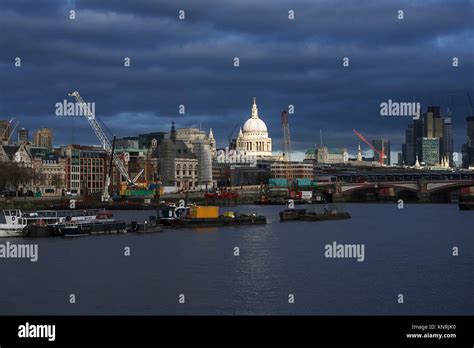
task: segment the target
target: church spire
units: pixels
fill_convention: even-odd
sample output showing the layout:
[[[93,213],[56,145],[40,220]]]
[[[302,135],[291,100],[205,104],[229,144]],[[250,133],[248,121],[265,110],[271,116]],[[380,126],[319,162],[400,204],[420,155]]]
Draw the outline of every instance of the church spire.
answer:
[[[256,103],[256,97],[253,97],[252,115],[251,117],[254,119],[258,119],[259,118],[258,113],[258,109]]]
[[[170,139],[175,142],[176,140],[176,135],[175,124],[173,120],[172,123],[170,135]]]
[[[209,139],[214,139],[212,128],[210,128],[209,137]]]

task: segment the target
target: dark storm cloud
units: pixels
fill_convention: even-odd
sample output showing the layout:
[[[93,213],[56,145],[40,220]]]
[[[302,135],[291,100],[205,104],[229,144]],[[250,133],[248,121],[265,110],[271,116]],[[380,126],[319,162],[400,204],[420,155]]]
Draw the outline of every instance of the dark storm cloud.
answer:
[[[473,1],[256,1],[242,0],[220,1],[9,1],[1,0],[0,20],[0,118],[17,117],[25,127],[53,126],[57,143],[79,142],[96,143],[95,137],[84,120],[60,119],[54,116],[54,104],[66,98],[69,91],[78,89],[87,101],[96,101],[96,113],[112,132],[124,137],[142,132],[167,130],[173,119],[179,126],[201,126],[205,129],[213,128],[219,144],[224,145],[234,126],[243,123],[249,115],[252,96],[257,97],[260,114],[267,124],[276,149],[281,148],[280,111],[293,103],[296,113],[290,118],[293,148],[301,151],[319,142],[319,129],[323,128],[325,144],[332,147],[347,147],[353,153],[358,141],[351,133],[352,128],[358,129],[369,138],[383,136],[390,138],[395,149],[400,147],[408,118],[382,118],[379,114],[379,102],[389,99],[411,102],[414,97],[424,105],[437,104],[445,109],[454,94],[454,121],[457,151],[466,135],[464,118],[469,111],[466,93],[472,91],[474,47],[472,20]],[[123,58],[129,56],[132,61],[132,68],[123,68]],[[460,68],[451,68],[451,58],[460,58]],[[22,57],[22,68],[13,67],[14,57]],[[186,10],[186,21],[177,20],[179,9]],[[342,57],[350,57],[350,68],[342,68]],[[76,9],[76,20],[68,20],[69,9]],[[177,114],[180,103],[186,106],[186,116]],[[396,17],[398,9],[404,10],[405,20],[399,21]],[[288,9],[295,10],[295,21],[288,21]],[[241,67],[232,66],[234,56],[241,59]]]

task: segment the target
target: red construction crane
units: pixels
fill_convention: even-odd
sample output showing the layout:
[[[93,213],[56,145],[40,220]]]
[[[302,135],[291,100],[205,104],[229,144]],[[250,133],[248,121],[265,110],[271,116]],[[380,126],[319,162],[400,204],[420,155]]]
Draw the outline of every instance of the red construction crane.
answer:
[[[288,181],[292,180],[293,178],[291,158],[291,145],[289,125],[288,115],[287,111],[283,110],[281,114],[281,122],[282,126],[284,154],[285,158],[283,159],[287,162],[286,165],[286,177]]]
[[[384,158],[385,160],[383,141],[382,144],[382,148],[380,152],[378,149],[377,149],[370,143],[358,132],[354,129],[353,128],[353,132],[366,144],[376,153],[379,155],[379,161],[381,166],[385,165],[384,164]]]

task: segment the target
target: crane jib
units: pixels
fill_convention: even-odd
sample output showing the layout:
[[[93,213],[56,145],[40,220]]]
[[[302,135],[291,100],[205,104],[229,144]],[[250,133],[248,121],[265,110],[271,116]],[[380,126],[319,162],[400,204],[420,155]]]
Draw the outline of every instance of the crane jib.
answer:
[[[90,110],[87,104],[80,95],[78,91],[73,92],[68,95],[75,97],[76,101],[81,105],[84,114],[93,130],[100,141],[102,146],[109,156],[113,157],[113,161],[120,173],[125,179],[129,184],[134,184],[138,180],[138,176],[132,180],[129,175],[127,170],[119,156],[114,152],[112,150],[112,146],[105,133],[100,125],[96,119],[95,115]]]

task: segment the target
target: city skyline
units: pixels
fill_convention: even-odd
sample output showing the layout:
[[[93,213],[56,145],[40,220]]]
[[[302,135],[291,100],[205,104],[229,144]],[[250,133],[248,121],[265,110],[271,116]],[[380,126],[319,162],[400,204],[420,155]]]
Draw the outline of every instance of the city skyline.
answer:
[[[0,348],[10,345],[113,343],[196,343],[201,336],[208,343],[226,341],[264,343],[384,343],[389,344],[444,343],[449,346],[472,343],[474,303],[472,293],[474,185],[474,0],[0,0],[0,271],[2,278]]]
[[[42,147],[59,147],[68,145],[54,142],[54,128],[41,127],[31,132],[28,128],[18,127],[21,121],[10,119],[10,125],[4,130],[5,125],[0,125],[0,132],[5,131],[4,138],[11,139],[5,143],[15,144],[28,143]],[[364,158],[373,158],[375,162],[379,161],[379,155],[365,143],[359,139],[356,149],[351,148],[347,149],[342,147],[329,147],[324,144],[319,144],[315,143],[314,147],[308,146],[306,151],[293,151],[293,160],[302,161],[310,150],[316,150],[323,147],[333,151],[347,150],[348,159],[358,159],[359,148]],[[400,155],[406,166],[407,162],[404,159],[403,151],[390,151],[390,139],[382,138],[371,139],[372,145],[381,152],[381,141],[388,142],[384,147],[386,154],[385,165],[394,165],[401,164],[398,158]],[[157,132],[151,132],[136,134],[129,134],[116,139],[120,140],[138,139],[142,136],[148,136],[152,134],[166,133],[175,125],[173,120],[169,129],[165,127]],[[462,165],[462,151],[454,150],[451,156],[456,154],[455,159],[453,162],[456,166]],[[233,144],[241,135],[234,131],[234,135],[231,139],[231,144],[227,143],[218,148],[222,150],[233,146]],[[47,146],[37,139],[37,134],[43,132],[48,132]],[[277,157],[285,154],[280,148],[276,151],[270,151]],[[194,129],[206,133],[206,130],[201,130],[201,124],[199,128],[195,127],[182,127],[178,129]],[[115,136],[106,125],[105,130],[110,137]],[[97,146],[101,147],[96,139],[95,143],[85,144],[91,146]],[[237,125],[233,128],[242,130],[242,125]],[[421,118],[424,118],[426,113],[422,111]],[[212,127],[207,131],[213,135]],[[3,124],[9,121],[8,120],[0,120]],[[144,149],[149,148],[150,144],[142,148]],[[322,131],[320,134],[320,141],[322,141]],[[69,144],[75,144],[80,145],[76,141]],[[466,130],[468,129],[468,125],[466,121]],[[254,96],[254,108],[256,99]],[[77,109],[78,104],[75,104],[77,113]],[[412,127],[411,122],[408,127]],[[439,164],[442,160],[441,155]],[[119,144],[118,148],[122,148]],[[77,118],[77,116],[70,116]],[[365,147],[364,150],[361,146]],[[220,142],[216,141],[216,144]]]
[[[33,130],[44,126],[55,128],[56,144],[80,143],[98,144],[85,120],[58,119],[54,114],[54,105],[68,98],[67,93],[78,89],[87,101],[96,103],[96,115],[114,133],[121,137],[154,131],[167,131],[174,120],[177,127],[213,128],[218,147],[225,146],[231,129],[249,118],[252,96],[258,97],[261,116],[266,123],[276,151],[282,151],[280,112],[291,104],[296,108],[290,122],[293,151],[301,154],[319,142],[319,129],[323,130],[323,143],[331,148],[347,148],[351,156],[356,153],[359,141],[351,131],[354,127],[369,139],[390,139],[393,153],[401,151],[405,130],[410,121],[408,117],[381,117],[379,104],[390,99],[402,102],[419,101],[424,111],[430,105],[440,105],[444,117],[451,102],[455,152],[460,152],[466,137],[466,118],[471,112],[467,98],[473,69],[471,9],[467,0],[448,5],[438,1],[405,2],[343,6],[321,2],[307,7],[308,1],[278,1],[268,9],[264,2],[241,1],[224,5],[214,1],[203,3],[156,4],[139,0],[131,7],[124,3],[97,3],[86,1],[57,2],[47,1],[42,9],[33,10],[14,1],[6,1],[0,18],[11,35],[2,37],[0,43],[5,48],[0,54],[3,76],[1,82],[0,113],[4,119],[14,117],[22,122],[19,126]],[[245,22],[235,20],[231,13],[245,15]],[[459,67],[452,67],[452,57],[459,58]],[[124,67],[124,57],[130,57],[130,67]],[[349,67],[343,67],[343,57],[349,57]],[[404,11],[403,21],[396,17],[400,9]],[[15,57],[21,58],[21,67],[15,67]],[[234,57],[240,58],[240,67],[234,67]],[[179,105],[185,105],[185,115],[179,114]],[[75,10],[75,19],[69,19],[69,10]],[[294,10],[294,20],[288,18],[288,10]],[[185,19],[178,18],[180,9],[185,11]]]

